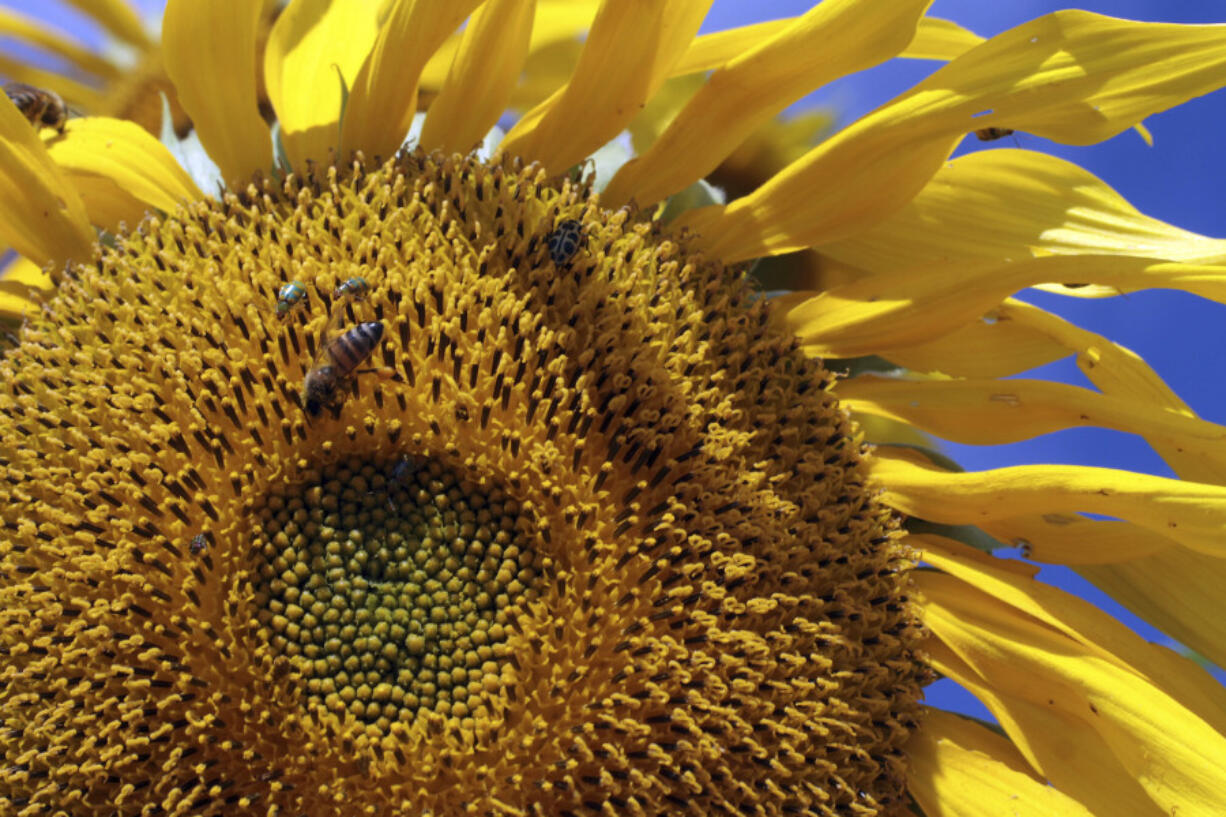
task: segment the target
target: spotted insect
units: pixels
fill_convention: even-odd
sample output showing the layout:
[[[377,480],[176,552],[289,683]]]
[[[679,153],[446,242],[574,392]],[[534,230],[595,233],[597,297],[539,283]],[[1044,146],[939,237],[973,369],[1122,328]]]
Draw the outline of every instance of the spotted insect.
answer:
[[[63,133],[68,115],[68,109],[61,97],[53,91],[36,87],[20,82],[12,81],[4,85],[4,92],[22,114],[35,128],[48,127],[56,129],[58,133]]]
[[[561,222],[547,235],[546,243],[550,257],[556,267],[570,267],[585,238],[581,223],[574,219],[568,219]]]
[[[974,131],[976,137],[981,141],[993,141],[1010,135],[1014,133],[1014,129],[993,127],[987,127]]]
[[[206,548],[206,537],[202,534],[197,534],[190,540],[189,549],[193,555],[197,555],[203,552]]]
[[[308,414],[315,418],[324,408],[337,409],[343,400],[341,393],[358,371],[358,367],[369,358],[382,339],[384,328],[380,321],[360,323],[332,340],[323,339],[312,367],[304,379],[302,394],[303,405]]]
[[[359,299],[365,296],[369,290],[369,286],[366,280],[361,277],[350,277],[340,284],[333,293],[333,298],[338,299],[345,295],[355,299]]]
[[[295,306],[302,302],[306,294],[305,286],[299,281],[295,280],[283,285],[277,292],[276,313],[278,317],[285,318]]]

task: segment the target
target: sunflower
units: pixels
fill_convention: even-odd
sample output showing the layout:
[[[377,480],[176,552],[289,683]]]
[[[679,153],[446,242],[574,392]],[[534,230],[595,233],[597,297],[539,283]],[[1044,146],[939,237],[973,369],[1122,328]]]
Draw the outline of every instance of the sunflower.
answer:
[[[537,74],[524,70],[539,30],[570,25],[564,9],[515,0],[361,3],[295,0],[276,19],[261,57],[276,127],[260,116],[257,87],[260,8],[241,0],[170,0],[162,25],[166,69],[223,186],[208,195],[166,147],[133,122],[90,116],[38,135],[11,105],[0,104],[0,238],[47,272],[55,293],[28,308],[17,345],[0,360],[0,650],[0,802],[8,814],[128,815],[671,814],[949,815],[1220,814],[1226,806],[1226,694],[1195,662],[1140,639],[1095,607],[1035,580],[1033,565],[991,553],[993,543],[1024,544],[1030,559],[1074,564],[1123,603],[1214,663],[1224,659],[1218,574],[1226,524],[1222,429],[1196,417],[1135,354],[1011,296],[1032,285],[1083,297],[1161,286],[1220,298],[1222,244],[1145,217],[1083,169],[1042,154],[1004,148],[948,159],[968,131],[1015,128],[1073,144],[1101,140],[1226,81],[1222,28],[1139,23],[1068,10],[986,40],[925,14],[928,3],[828,0],[802,16],[698,37],[709,2],[603,2],[566,78],[495,140],[486,137]],[[809,89],[902,54],[948,62],[919,85],[796,157],[739,198],[724,202],[701,180]],[[989,445],[1076,425],[1099,425],[1142,435],[1183,479],[1073,466],[1017,466],[967,474],[937,452],[934,437]],[[828,288],[764,294],[753,261],[802,251],[824,267]],[[999,722],[992,726],[921,705],[922,686],[944,675],[977,695]],[[1008,377],[1072,353],[1098,390]],[[631,131],[637,154],[615,168],[586,159]],[[644,124],[648,103],[695,73],[687,96]],[[452,51],[437,92],[422,92],[425,68],[442,47]]]

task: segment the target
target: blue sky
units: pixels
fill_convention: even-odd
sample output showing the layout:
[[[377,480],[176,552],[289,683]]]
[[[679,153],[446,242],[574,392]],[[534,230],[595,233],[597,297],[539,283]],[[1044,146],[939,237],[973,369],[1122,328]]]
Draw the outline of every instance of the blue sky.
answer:
[[[1151,148],[1129,131],[1099,145],[1072,148],[1020,133],[1017,147],[1052,153],[1075,162],[1099,176],[1146,214],[1213,237],[1225,237],[1226,153],[1220,147],[1226,124],[1226,92],[1216,92],[1146,120],[1156,142]],[[1031,292],[1022,297],[1127,346],[1145,358],[1203,418],[1226,424],[1226,325],[1219,306],[1183,293],[1154,291],[1110,299],[1082,300]],[[1048,0],[935,0],[929,14],[950,19],[986,37],[1038,16],[1071,5],[1104,14],[1140,20],[1187,23],[1226,23],[1226,3],[1221,0],[1085,0],[1073,4]],[[1140,439],[1107,430],[1070,430],[1009,446],[985,448],[949,444],[947,451],[970,471],[1010,464],[1050,462],[1107,466],[1170,476],[1170,470]],[[898,60],[835,83],[811,95],[796,107],[821,106],[835,111],[843,125],[904,90],[939,66],[929,61]],[[703,30],[715,30],[802,13],[812,4],[803,0],[716,0]],[[1065,569],[1046,567],[1040,577],[1083,596],[1116,615],[1147,638],[1167,644],[1168,640]],[[56,0],[6,0],[3,4],[48,19],[96,44],[96,33],[83,26],[78,12]],[[941,684],[930,690],[929,701],[945,707],[987,715],[969,696]],[[1075,366],[1067,360],[1027,374],[1087,385]],[[970,137],[958,151],[993,149]],[[147,11],[161,7],[161,0],[140,0],[137,5]]]

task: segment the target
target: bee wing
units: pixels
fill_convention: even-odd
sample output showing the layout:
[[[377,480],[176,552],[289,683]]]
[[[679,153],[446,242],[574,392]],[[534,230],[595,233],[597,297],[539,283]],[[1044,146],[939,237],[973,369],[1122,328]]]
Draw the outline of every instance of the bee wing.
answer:
[[[310,368],[314,370],[324,365],[328,365],[333,363],[329,350],[340,334],[340,328],[343,322],[343,311],[334,303],[319,334],[317,344]]]

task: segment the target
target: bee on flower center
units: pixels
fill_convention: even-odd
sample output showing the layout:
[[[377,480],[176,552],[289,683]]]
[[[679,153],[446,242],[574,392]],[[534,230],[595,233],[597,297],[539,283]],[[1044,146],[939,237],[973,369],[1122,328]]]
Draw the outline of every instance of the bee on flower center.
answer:
[[[556,267],[569,267],[578,251],[585,237],[581,223],[574,219],[568,219],[559,223],[547,236],[546,243],[550,257]]]
[[[306,293],[305,286],[299,281],[294,280],[284,285],[277,292],[276,313],[279,318],[285,318],[295,306],[302,301]]]
[[[363,277],[350,277],[340,284],[335,290],[333,294],[333,299],[338,299],[345,295],[355,299],[359,299],[365,296],[369,289],[369,285]]]
[[[305,410],[313,417],[318,416],[324,408],[338,409],[342,400],[340,394],[342,386],[346,385],[358,371],[358,367],[370,357],[382,338],[384,327],[380,321],[360,323],[330,341],[325,339],[321,344],[314,363],[304,380],[302,399]]]
[[[22,114],[35,128],[44,127],[55,128],[59,133],[63,133],[69,110],[61,97],[53,91],[36,87],[20,82],[12,81],[4,85],[4,92]]]

